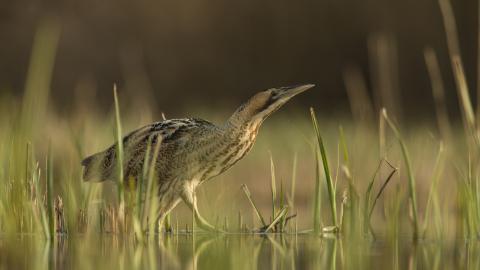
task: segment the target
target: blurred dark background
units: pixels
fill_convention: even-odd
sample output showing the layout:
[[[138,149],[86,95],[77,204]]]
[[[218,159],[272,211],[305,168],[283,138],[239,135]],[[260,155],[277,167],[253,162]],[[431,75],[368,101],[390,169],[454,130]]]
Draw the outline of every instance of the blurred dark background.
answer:
[[[423,56],[425,45],[436,49],[445,83],[448,103],[453,112],[457,106],[455,86],[450,66],[442,17],[437,0],[320,0],[281,1],[265,0],[222,1],[217,0],[151,1],[147,0],[131,1],[125,0],[79,1],[3,0],[0,9],[0,92],[20,96],[24,88],[36,28],[46,18],[54,18],[61,28],[51,85],[51,96],[58,109],[68,111],[84,91],[94,95],[96,101],[108,108],[112,101],[112,84],[116,81],[121,92],[137,93],[153,106],[175,112],[184,112],[193,104],[209,107],[219,106],[226,107],[238,103],[257,90],[305,82],[317,84],[317,88],[308,95],[303,95],[298,102],[319,107],[323,110],[338,111],[349,110],[343,74],[346,67],[357,67],[365,78],[373,103],[380,106],[375,98],[375,78],[372,73],[372,64],[375,60],[375,40],[386,40],[394,56],[388,64],[394,65],[393,79],[397,83],[398,103],[406,117],[416,118],[418,114],[431,115],[433,106],[430,83]],[[454,0],[452,4],[458,27],[462,56],[471,93],[476,93],[478,29],[477,25],[478,1],[468,0]]]

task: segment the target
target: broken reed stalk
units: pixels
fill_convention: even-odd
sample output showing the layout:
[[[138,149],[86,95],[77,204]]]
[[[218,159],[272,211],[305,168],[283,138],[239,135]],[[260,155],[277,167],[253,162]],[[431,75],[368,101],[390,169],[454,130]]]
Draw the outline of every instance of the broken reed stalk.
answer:
[[[257,216],[261,222],[263,227],[267,226],[267,225],[263,217],[259,211],[256,205],[253,200],[250,192],[248,188],[245,184],[241,184],[243,185],[241,187],[254,210]]]
[[[369,230],[371,226],[370,225],[369,212],[370,206],[371,194],[373,190],[373,186],[375,182],[377,174],[381,167],[383,160],[381,160],[378,165],[368,186],[367,187],[365,194],[364,213],[364,229],[365,233]]]
[[[370,230],[373,235],[371,227],[371,217],[375,205],[377,200],[383,191],[393,175],[397,169],[393,166],[383,157],[379,162],[369,183],[366,190],[365,195],[365,199],[363,211],[364,213],[364,225],[363,223],[365,233]],[[371,198],[373,190],[374,184],[376,182],[376,178],[384,162],[386,163],[393,169],[382,186],[374,201],[373,205],[371,207]]]
[[[273,216],[273,221],[268,225],[264,231],[266,233],[276,226],[280,221],[284,220],[288,212],[288,206],[284,206],[280,211],[274,218]]]
[[[372,216],[373,211],[378,200],[381,195],[392,178],[394,174],[398,171],[398,169],[392,166],[389,162],[385,160],[386,162],[392,169],[388,176],[382,185],[374,200],[372,205],[369,211],[369,216],[368,214],[369,221],[371,218],[371,214]]]

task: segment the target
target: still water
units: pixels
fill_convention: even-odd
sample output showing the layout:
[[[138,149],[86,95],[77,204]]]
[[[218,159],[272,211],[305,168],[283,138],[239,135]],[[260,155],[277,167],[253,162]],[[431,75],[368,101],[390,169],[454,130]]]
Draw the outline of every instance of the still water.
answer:
[[[350,240],[345,237],[322,237],[308,234],[290,235],[237,235],[178,234],[176,235],[166,235],[141,243],[131,238],[124,238],[116,236],[101,236],[97,235],[58,238],[48,243],[38,236],[26,235],[12,237],[0,236],[0,269],[480,269],[480,245],[475,241],[456,241],[452,244],[442,244],[437,242],[402,240]]]

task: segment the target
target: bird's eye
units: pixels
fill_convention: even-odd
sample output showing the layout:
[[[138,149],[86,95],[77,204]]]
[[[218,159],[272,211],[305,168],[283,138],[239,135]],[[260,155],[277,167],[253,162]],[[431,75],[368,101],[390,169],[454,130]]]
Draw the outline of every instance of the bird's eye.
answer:
[[[271,100],[275,100],[277,97],[278,96],[277,91],[272,91],[270,97]]]

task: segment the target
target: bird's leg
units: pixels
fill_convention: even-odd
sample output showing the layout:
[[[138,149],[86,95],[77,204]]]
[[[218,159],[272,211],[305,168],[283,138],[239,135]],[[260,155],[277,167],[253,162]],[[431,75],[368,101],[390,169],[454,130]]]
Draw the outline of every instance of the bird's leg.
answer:
[[[169,202],[165,208],[166,210],[163,212],[158,212],[157,215],[154,220],[156,221],[156,228],[157,232],[161,233],[163,226],[164,228],[165,219],[168,215],[175,207],[181,200],[179,198]]]
[[[222,232],[222,231],[216,228],[207,222],[200,214],[198,210],[197,203],[196,195],[194,191],[188,190],[186,190],[182,196],[182,198],[187,205],[194,213],[195,221],[199,228],[200,228],[206,231],[217,232]]]

